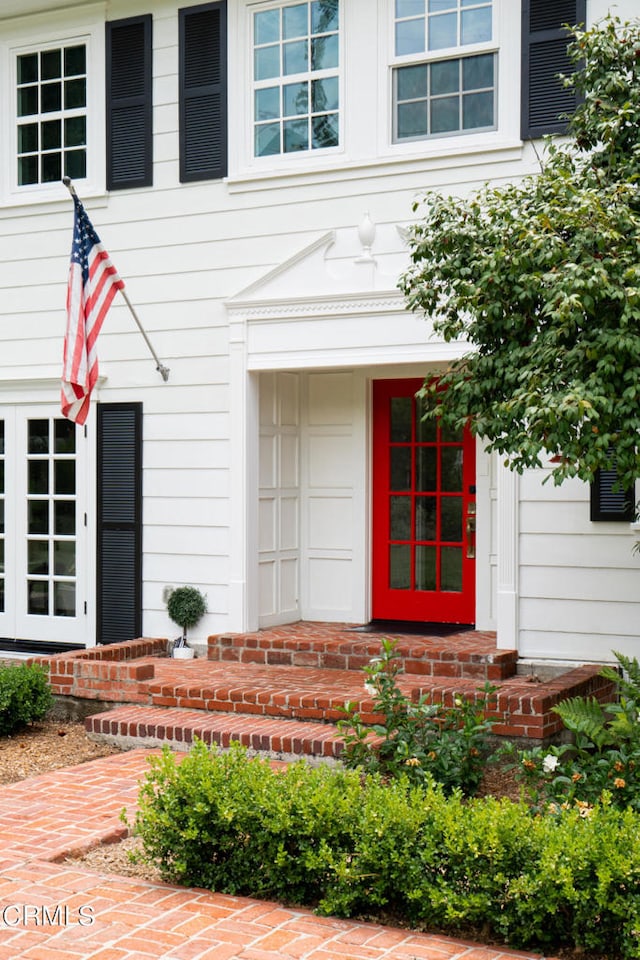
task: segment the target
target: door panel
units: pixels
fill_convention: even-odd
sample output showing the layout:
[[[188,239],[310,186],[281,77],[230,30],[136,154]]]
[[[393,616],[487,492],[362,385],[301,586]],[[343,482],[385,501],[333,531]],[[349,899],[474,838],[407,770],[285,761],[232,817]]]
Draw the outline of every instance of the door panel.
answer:
[[[435,421],[422,421],[421,401],[414,396],[422,385],[422,380],[375,381],[373,385],[373,593],[372,612],[375,619],[473,623],[475,619],[475,441],[468,428],[458,432],[443,429]]]
[[[11,639],[73,643],[86,642],[85,592],[86,588],[86,531],[84,526],[85,456],[84,432],[66,419],[52,414],[52,407],[9,408],[0,415],[0,458],[2,462],[0,490],[0,637]]]

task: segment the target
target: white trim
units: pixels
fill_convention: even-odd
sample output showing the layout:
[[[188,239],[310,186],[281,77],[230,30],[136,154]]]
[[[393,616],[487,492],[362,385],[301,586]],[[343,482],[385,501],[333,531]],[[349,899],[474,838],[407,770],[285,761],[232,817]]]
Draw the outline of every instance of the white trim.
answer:
[[[104,192],[106,170],[104,110],[105,96],[105,42],[104,37],[105,5],[101,3],[83,9],[82,13],[77,11],[57,12],[18,21],[4,29],[0,49],[0,112],[12,126],[3,144],[0,171],[0,204],[17,207],[59,200],[64,189],[59,181],[35,186],[18,187],[16,181],[16,57],[21,52],[36,51],[61,44],[86,43],[87,69],[87,177],[76,181],[78,191],[84,197]]]
[[[519,475],[499,462],[497,468],[497,617],[498,647],[506,649],[518,649],[519,645]]]

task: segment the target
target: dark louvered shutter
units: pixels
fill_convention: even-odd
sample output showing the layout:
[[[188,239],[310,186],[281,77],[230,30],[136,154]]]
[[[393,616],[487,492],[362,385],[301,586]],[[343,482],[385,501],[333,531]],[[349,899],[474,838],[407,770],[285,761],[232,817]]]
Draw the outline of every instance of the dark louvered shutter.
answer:
[[[217,2],[179,10],[180,88],[180,178],[182,182],[225,177],[227,171],[227,29],[226,2]]]
[[[591,521],[633,521],[635,513],[635,499],[633,490],[626,490],[614,489],[618,476],[617,472],[615,468],[597,470],[591,488],[590,517]]]
[[[139,637],[142,631],[142,403],[114,403],[97,405],[98,422],[97,554],[97,642],[104,644],[129,640]]]
[[[152,185],[152,17],[148,15],[106,23],[107,160],[107,188],[111,190]]]
[[[523,139],[539,137],[545,134],[563,132],[566,128],[566,121],[561,118],[563,114],[572,114],[576,105],[575,93],[561,85],[557,77],[559,73],[567,75],[573,73],[574,67],[567,54],[567,46],[571,37],[563,25],[584,24],[586,15],[586,0],[522,0],[522,98],[521,135]]]

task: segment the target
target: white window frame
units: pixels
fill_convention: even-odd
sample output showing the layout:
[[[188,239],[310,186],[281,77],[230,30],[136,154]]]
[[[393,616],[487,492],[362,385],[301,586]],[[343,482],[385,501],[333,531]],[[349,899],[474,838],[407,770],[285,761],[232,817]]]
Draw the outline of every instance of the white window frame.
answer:
[[[379,155],[399,157],[417,155],[424,157],[445,156],[479,152],[507,146],[514,146],[520,142],[520,93],[521,75],[520,36],[521,28],[520,5],[512,0],[493,0],[493,28],[491,41],[400,56],[395,55],[395,0],[379,0],[380,16],[386,18],[387,29],[380,32],[385,36],[381,44],[380,58],[386,58],[387,70],[381,72],[379,101],[386,114],[386,124],[382,125],[379,144]],[[396,119],[394,74],[397,67],[470,57],[481,53],[492,53],[496,58],[494,73],[494,126],[490,129],[462,130],[399,140],[395,138]]]
[[[87,78],[86,115],[87,120],[86,139],[86,177],[75,181],[84,197],[104,194],[106,173],[104,108],[105,100],[105,80],[104,19],[70,24],[59,15],[30,19],[30,30],[27,36],[24,27],[8,32],[0,46],[0,111],[5,118],[7,136],[3,141],[0,168],[0,202],[4,205],[17,205],[47,202],[51,200],[68,200],[68,195],[61,182],[56,182],[19,186],[17,168],[18,145],[17,86],[17,60],[20,55],[82,44],[86,47]]]
[[[311,170],[324,166],[336,167],[336,156],[344,154],[345,118],[345,106],[346,102],[344,65],[346,47],[345,10],[349,0],[340,0],[340,14],[338,31],[339,53],[338,67],[327,72],[338,77],[339,90],[338,115],[338,145],[258,156],[254,155],[255,101],[254,93],[256,88],[253,65],[254,43],[254,14],[295,4],[297,0],[245,0],[237,14],[239,20],[234,23],[230,9],[229,37],[238,38],[243,50],[231,48],[229,56],[230,70],[234,71],[233,80],[230,74],[230,91],[244,91],[236,95],[243,98],[244,110],[229,110],[230,170],[256,173],[276,171],[280,173],[296,170]],[[282,75],[273,78],[274,82],[282,86]],[[317,79],[322,79],[327,73],[322,70]],[[313,75],[310,71],[306,75],[313,80]]]

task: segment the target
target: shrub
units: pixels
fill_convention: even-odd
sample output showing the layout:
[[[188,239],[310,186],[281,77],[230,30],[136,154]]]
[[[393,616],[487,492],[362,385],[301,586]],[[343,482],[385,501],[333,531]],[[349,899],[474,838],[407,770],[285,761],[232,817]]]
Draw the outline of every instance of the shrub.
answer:
[[[196,625],[206,613],[206,598],[196,587],[184,586],[172,590],[167,599],[167,609],[170,619],[183,629],[183,638],[186,639],[187,629]]]
[[[574,805],[584,810],[601,800],[621,809],[631,807],[640,812],[640,666],[637,660],[615,654],[623,673],[608,667],[603,668],[601,674],[616,684],[616,701],[602,705],[593,697],[578,697],[567,699],[554,708],[573,737],[570,743],[520,751],[509,745],[504,751],[516,757],[514,765],[517,777],[526,787],[531,803],[538,808],[546,808],[549,804]]]
[[[433,776],[448,793],[459,787],[466,795],[472,795],[479,785],[488,753],[488,736],[492,724],[483,714],[495,689],[487,684],[472,701],[460,696],[455,697],[454,706],[449,708],[439,703],[429,703],[424,695],[414,702],[398,688],[397,678],[402,669],[395,641],[383,639],[380,656],[372,659],[364,669],[366,677],[365,690],[373,697],[373,712],[384,716],[384,721],[372,727],[364,724],[354,704],[350,701],[344,707],[345,719],[337,723],[345,742],[344,763],[348,768],[361,768],[370,773],[380,773],[388,777],[406,776],[415,783]]]
[[[0,667],[0,736],[7,736],[31,723],[44,717],[53,704],[53,700],[46,673],[39,665],[22,663]]]
[[[324,914],[396,920],[457,934],[484,935],[506,941],[510,946],[540,949],[578,947],[621,958],[640,958],[640,820],[636,812],[599,804],[584,818],[575,808],[548,816],[534,815],[525,804],[491,798],[465,801],[458,790],[450,796],[428,779],[417,785],[404,777],[389,781],[347,770],[308,767],[303,761],[276,773],[264,759],[249,759],[238,745],[222,755],[198,743],[179,765],[168,750],[154,759],[141,791],[135,827],[142,839],[146,858],[157,863],[166,879],[232,894],[253,896],[312,906]]]

